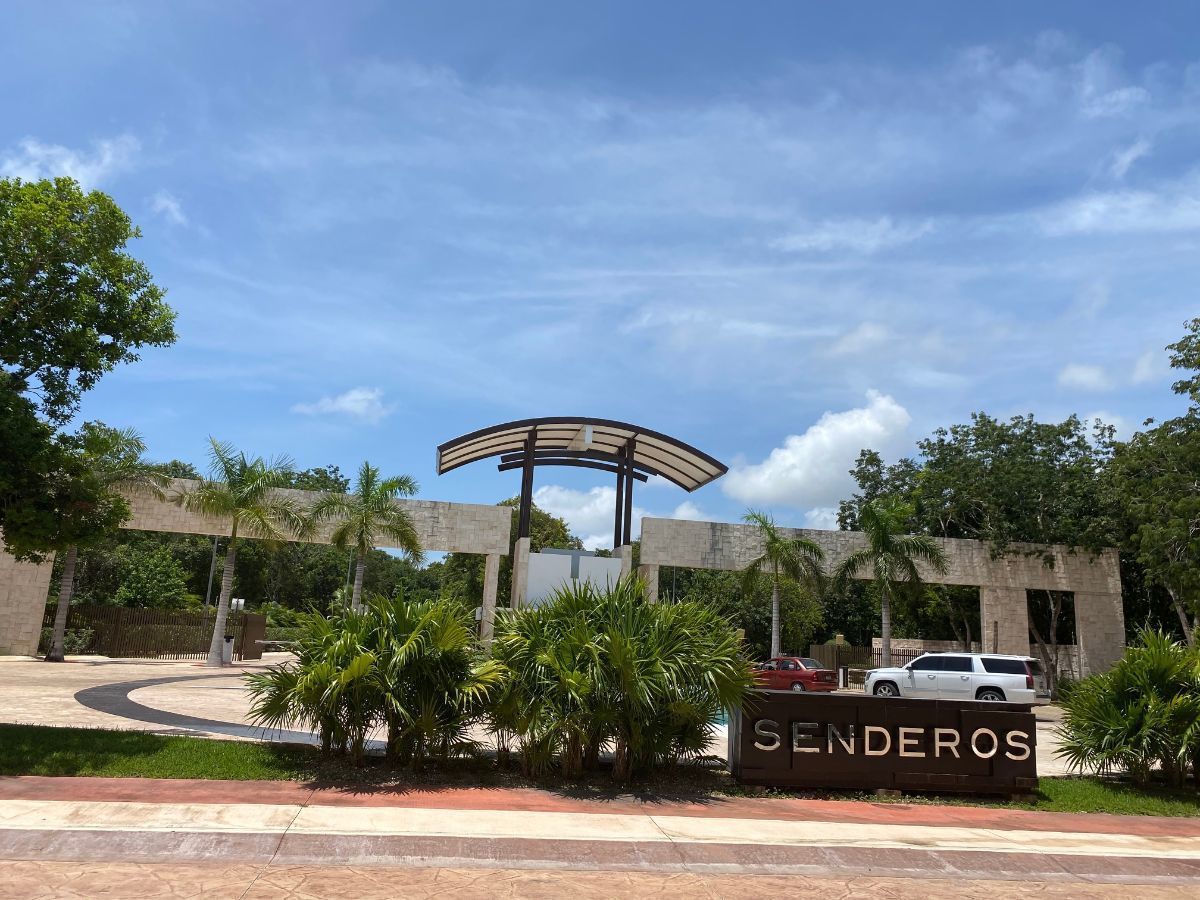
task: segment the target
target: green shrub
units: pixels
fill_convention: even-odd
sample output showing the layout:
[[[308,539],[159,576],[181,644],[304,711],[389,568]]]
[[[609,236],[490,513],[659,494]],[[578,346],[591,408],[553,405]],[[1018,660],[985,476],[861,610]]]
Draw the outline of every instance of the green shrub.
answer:
[[[435,600],[415,603],[369,595],[362,613],[344,611],[329,620],[317,614],[305,614],[296,638],[296,660],[247,677],[252,698],[251,721],[265,727],[302,726],[316,730],[326,753],[346,753],[358,765],[364,760],[367,735],[376,726],[386,726],[388,760],[420,769],[429,754],[445,757],[475,750],[475,745],[466,738],[469,727],[482,718],[489,693],[500,681],[500,666],[478,656],[470,611],[450,600]]]
[[[95,636],[94,630],[88,628],[66,629],[64,640],[64,653],[72,655],[84,654],[90,648]],[[52,642],[53,628],[43,628],[40,635],[39,646],[39,652],[44,653],[48,652]]]
[[[524,768],[530,775],[544,772],[556,761],[566,776],[594,766],[602,746],[611,746],[614,757],[613,777],[624,782],[638,770],[705,754],[722,711],[730,713],[739,708],[754,679],[748,662],[743,658],[737,633],[732,624],[703,603],[652,604],[645,600],[645,586],[639,579],[623,579],[603,592],[584,582],[562,588],[542,606],[499,614],[492,655],[506,670],[505,688],[492,705],[491,727],[499,736],[516,735]]]
[[[1111,671],[1079,681],[1071,689],[1063,703],[1065,715],[1059,734],[1062,744],[1059,752],[1076,770],[1129,775],[1139,786],[1147,783],[1158,768],[1171,786],[1181,786],[1190,767],[1195,774],[1200,757],[1200,654],[1160,631],[1142,630],[1136,642]]]

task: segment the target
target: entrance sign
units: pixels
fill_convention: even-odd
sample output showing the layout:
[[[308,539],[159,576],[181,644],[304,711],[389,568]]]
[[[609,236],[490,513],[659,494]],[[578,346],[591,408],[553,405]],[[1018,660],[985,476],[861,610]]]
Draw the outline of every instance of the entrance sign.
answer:
[[[767,691],[756,692],[729,725],[729,755],[731,772],[740,783],[779,787],[920,790],[986,793],[1027,793],[1036,789],[1036,719],[1029,707],[1023,704],[884,698],[863,695],[817,694]]]

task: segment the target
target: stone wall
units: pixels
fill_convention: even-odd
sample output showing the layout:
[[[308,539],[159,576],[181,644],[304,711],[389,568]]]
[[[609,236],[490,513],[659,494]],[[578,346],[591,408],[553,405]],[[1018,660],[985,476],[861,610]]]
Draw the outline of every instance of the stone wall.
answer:
[[[998,652],[1024,655],[1029,646],[1027,589],[1044,589],[1074,592],[1076,621],[1084,673],[1103,671],[1121,657],[1125,640],[1118,553],[1111,548],[1094,555],[1062,546],[1014,545],[1008,555],[995,559],[984,542],[955,539],[938,539],[950,565],[944,576],[925,570],[921,576],[931,583],[979,586],[984,640],[989,647],[995,634]],[[752,525],[689,521],[646,517],[641,521],[641,560],[643,575],[656,576],[660,566],[729,570],[741,570],[761,553],[760,536]],[[865,536],[856,532],[781,528],[785,536],[806,538],[823,548],[827,568],[834,569],[846,556],[865,545]]]
[[[507,554],[512,510],[506,507],[423,500],[401,500],[396,503],[410,513],[423,548],[434,551],[477,553],[496,557]],[[39,566],[15,561],[0,545],[0,655],[33,655],[36,651],[52,570],[52,560]],[[185,509],[169,500],[160,500],[150,495],[129,496],[131,517],[124,527],[139,530],[208,535],[229,535],[229,523],[227,519],[202,515]],[[280,492],[292,496],[305,506],[310,505],[321,495],[316,492],[289,490]],[[167,493],[170,498],[186,490],[195,482],[176,478]],[[327,543],[332,527],[327,526],[311,538],[311,542]],[[494,607],[495,578],[489,582]],[[379,546],[384,549],[394,546],[385,540]]]

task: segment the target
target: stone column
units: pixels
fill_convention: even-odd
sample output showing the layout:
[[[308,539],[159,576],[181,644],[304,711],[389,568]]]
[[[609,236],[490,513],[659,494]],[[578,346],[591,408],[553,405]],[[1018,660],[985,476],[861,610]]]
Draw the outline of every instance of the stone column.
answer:
[[[646,597],[649,602],[654,603],[658,602],[659,572],[659,565],[643,564],[639,566],[639,574],[646,585]]]
[[[1119,593],[1096,593],[1075,591],[1074,599],[1077,639],[1081,654],[1081,667],[1083,675],[1099,674],[1111,668],[1123,655],[1125,638],[1122,597]]]
[[[629,576],[632,570],[632,546],[627,544],[614,549],[613,555],[621,560],[620,577],[624,578]]]
[[[516,539],[513,554],[511,608],[517,609],[525,606],[528,582],[528,571],[530,548],[530,538],[525,537]]]
[[[45,562],[38,564],[18,561],[4,550],[0,541],[0,655],[36,656],[53,567],[53,553]]]
[[[498,584],[500,558],[499,554],[486,554],[485,562],[480,632],[480,637],[484,643],[489,644],[493,636]]]
[[[1026,656],[1030,653],[1027,594],[1024,588],[980,586],[981,617],[981,644],[983,651]],[[996,646],[992,646],[995,638]]]

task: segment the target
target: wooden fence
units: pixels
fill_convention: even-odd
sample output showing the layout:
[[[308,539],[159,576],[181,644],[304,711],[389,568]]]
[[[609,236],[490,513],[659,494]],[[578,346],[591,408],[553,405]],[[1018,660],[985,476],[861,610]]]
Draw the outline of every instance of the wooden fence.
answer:
[[[82,655],[100,655],[118,658],[201,659],[207,658],[215,622],[215,613],[93,605],[72,605],[68,613],[67,630],[72,653]],[[234,637],[233,656],[238,660],[261,658],[262,645],[255,641],[265,635],[265,616],[231,610],[226,621],[226,634]],[[58,604],[48,604],[45,611],[39,652],[47,652]]]

